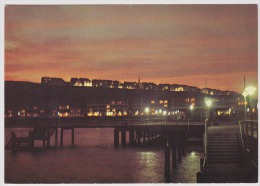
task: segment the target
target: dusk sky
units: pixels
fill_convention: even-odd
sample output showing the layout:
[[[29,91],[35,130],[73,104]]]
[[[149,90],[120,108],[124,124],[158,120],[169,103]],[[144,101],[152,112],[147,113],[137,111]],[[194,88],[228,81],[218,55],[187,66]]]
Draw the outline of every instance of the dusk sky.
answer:
[[[142,82],[147,82],[177,84],[184,84],[201,88],[205,87],[205,76],[209,88],[224,90],[232,90],[240,93],[243,91],[245,74],[247,84],[257,86],[258,66],[258,35],[257,5],[243,5],[94,5],[58,5],[43,6],[37,5],[32,6],[20,5],[9,5],[5,7],[5,80],[40,82],[42,76],[59,77],[67,81],[72,77],[80,77],[92,79],[107,79],[123,81],[138,81],[139,75]]]

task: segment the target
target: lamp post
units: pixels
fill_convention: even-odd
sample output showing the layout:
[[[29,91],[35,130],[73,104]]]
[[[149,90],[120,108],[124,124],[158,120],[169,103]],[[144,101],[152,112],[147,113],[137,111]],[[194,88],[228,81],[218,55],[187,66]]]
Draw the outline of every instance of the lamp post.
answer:
[[[193,112],[194,106],[193,105],[189,105],[191,106],[189,107],[191,112],[191,121],[192,119]]]
[[[192,106],[191,104],[190,107],[189,106],[191,113],[191,121],[192,119],[192,111],[194,108],[193,104]],[[189,118],[188,120],[188,133],[189,131]]]
[[[210,107],[212,104],[212,100],[210,99],[206,99],[205,102],[207,107],[206,110],[206,119],[208,119],[210,114],[209,115],[210,111]]]
[[[247,115],[246,106],[246,98],[248,95],[248,93],[245,89],[244,92],[242,94],[244,97],[244,119],[246,120]]]
[[[256,89],[256,87],[250,86],[248,88],[247,86],[242,94],[244,96],[245,100],[245,120],[246,118],[246,114],[247,116],[246,111],[246,98],[249,94],[250,98],[251,101],[251,96],[255,93]],[[251,117],[252,117],[251,108],[250,109],[249,107]],[[251,105],[249,106],[251,107]],[[250,101],[249,102],[250,104]]]
[[[146,116],[147,114],[147,123],[148,121],[148,116],[150,111],[149,107],[146,107],[145,110]]]
[[[209,116],[209,109],[212,104],[212,100],[210,99],[205,99],[205,103],[207,107],[206,110],[206,116],[204,130],[204,154],[207,155],[207,124]]]

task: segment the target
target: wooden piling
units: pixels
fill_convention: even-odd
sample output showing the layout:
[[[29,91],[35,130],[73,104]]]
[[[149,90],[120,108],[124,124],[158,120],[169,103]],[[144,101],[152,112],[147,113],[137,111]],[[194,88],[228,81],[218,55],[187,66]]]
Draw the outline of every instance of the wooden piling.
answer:
[[[138,130],[137,135],[138,145],[142,144],[141,143],[141,139],[140,141],[141,137],[141,132],[139,131]]]
[[[71,136],[72,134],[71,139],[71,145],[74,145],[74,128],[71,128]]]
[[[15,152],[16,150],[16,136],[15,132],[12,132],[11,135],[11,139],[12,151]]]
[[[115,127],[114,132],[114,146],[115,148],[119,147],[119,131],[117,127]]]
[[[55,146],[57,146],[58,142],[58,128],[56,128],[55,131]]]
[[[185,145],[183,143],[181,147],[182,151],[182,156],[185,156]]]
[[[130,128],[132,129],[129,129],[129,142],[131,146],[133,146],[135,141],[134,140],[134,131],[135,133],[134,129]]]
[[[196,173],[197,183],[204,183],[204,176],[203,172],[200,171]]]
[[[126,145],[126,129],[123,127],[121,130],[121,139],[122,147],[125,147]]]
[[[174,170],[177,166],[177,156],[176,151],[177,153],[177,148],[175,144],[173,145],[172,146],[172,167]]]
[[[200,158],[200,171],[203,171],[204,158]]]
[[[180,144],[178,144],[177,155],[178,153],[178,161],[181,161],[182,157],[182,149]]]
[[[32,131],[29,131],[29,142],[30,140],[29,145],[30,150],[32,150],[34,147],[34,137]]]
[[[63,130],[64,130],[61,126],[60,137],[60,146],[63,146]]]
[[[165,160],[164,164],[165,170],[165,179],[166,183],[169,183],[170,181],[170,147],[168,142],[166,142],[165,149],[165,156],[164,154]]]
[[[47,130],[47,148],[50,148],[50,130]]]

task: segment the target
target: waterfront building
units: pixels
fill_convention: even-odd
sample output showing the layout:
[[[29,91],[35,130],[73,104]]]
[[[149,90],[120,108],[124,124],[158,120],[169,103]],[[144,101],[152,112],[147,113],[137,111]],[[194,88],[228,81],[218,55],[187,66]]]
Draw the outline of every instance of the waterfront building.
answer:
[[[225,118],[243,116],[244,108],[244,97],[240,94],[230,91],[223,91],[207,88],[201,90],[195,87],[173,84],[161,84],[157,85],[153,83],[128,82],[120,83],[119,81],[105,80],[92,80],[92,84],[92,86],[84,86],[91,81],[86,78],[71,78],[71,82],[65,86],[59,86],[63,80],[57,80],[57,78],[50,78],[42,77],[42,84],[26,82],[5,82],[5,117],[98,117],[142,117],[144,116],[152,118],[165,117],[176,119],[185,119],[204,120],[206,108],[205,105],[205,97],[214,99],[214,103],[211,107],[211,111],[212,116]],[[256,100],[252,99],[251,104],[253,112],[257,113]],[[194,109],[191,114],[190,106],[192,105]],[[81,86],[79,89],[73,86]],[[53,85],[51,86],[42,86],[44,85]]]

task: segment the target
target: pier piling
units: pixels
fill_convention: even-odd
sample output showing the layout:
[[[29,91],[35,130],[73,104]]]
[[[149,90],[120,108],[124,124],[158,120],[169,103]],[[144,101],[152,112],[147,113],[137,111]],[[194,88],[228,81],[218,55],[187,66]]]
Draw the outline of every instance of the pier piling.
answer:
[[[119,147],[119,131],[117,127],[115,127],[114,132],[114,147],[117,147],[115,148]]]
[[[71,141],[71,145],[74,145],[74,128],[72,128],[71,131],[71,136],[72,134]]]
[[[182,157],[182,149],[180,144],[179,143],[177,152],[178,156],[178,161],[181,161]]]
[[[126,145],[126,130],[127,129],[123,128],[121,130],[121,139],[122,147],[125,147]]]
[[[63,146],[63,130],[65,129],[61,128],[60,135],[60,146]]]
[[[177,156],[176,151],[177,153],[177,148],[175,144],[173,145],[172,146],[172,167],[174,170],[177,166]]]
[[[50,148],[50,136],[51,138],[50,134],[50,130],[47,130],[47,148]]]
[[[134,129],[130,128],[132,129],[129,129],[129,142],[132,147],[134,144],[134,131],[135,133]]]
[[[55,146],[57,146],[58,142],[58,128],[56,128],[55,131]]]
[[[170,181],[170,147],[168,142],[166,142],[165,149],[165,153],[164,158],[165,156],[165,166],[164,164],[165,170],[165,180],[168,184]]]

